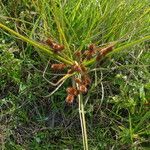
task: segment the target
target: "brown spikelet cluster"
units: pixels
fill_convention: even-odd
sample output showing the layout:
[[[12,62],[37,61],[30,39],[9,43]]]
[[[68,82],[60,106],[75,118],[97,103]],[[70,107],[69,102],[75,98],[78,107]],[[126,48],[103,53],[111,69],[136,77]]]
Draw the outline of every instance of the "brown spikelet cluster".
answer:
[[[65,90],[67,91],[67,95],[66,102],[70,104],[73,103],[75,96],[79,95],[78,94],[78,90],[76,88],[72,87],[69,87]]]
[[[113,45],[111,45],[107,47],[102,49],[98,50],[98,54],[96,58],[96,59],[98,62],[101,58],[102,60],[102,56],[103,57],[107,54],[113,50]]]
[[[55,42],[50,38],[48,38],[45,42],[47,45],[51,47],[54,53],[58,53],[62,51],[64,48],[64,46],[59,44]]]
[[[91,80],[88,74],[87,69],[83,64],[78,64],[76,61],[75,64],[71,66],[70,65],[70,70],[69,68],[67,74],[77,73],[81,75],[81,76],[80,80],[79,78],[74,78],[74,82],[76,83],[76,87],[68,87],[66,90],[67,93],[66,102],[70,104],[73,103],[74,100],[77,95],[81,93],[83,94],[87,93],[88,89],[89,84],[90,86]],[[62,70],[67,67],[66,66],[65,64],[52,64],[51,67],[54,70]]]
[[[90,78],[84,75],[83,76],[81,79],[77,78],[74,79],[75,82],[77,86],[75,87],[71,87],[67,88],[66,92],[67,90],[67,95],[66,102],[70,104],[73,103],[74,100],[77,95],[81,93],[83,94],[87,93],[88,89],[88,87],[91,82]]]
[[[91,83],[91,81],[90,77],[88,73],[88,70],[83,63],[83,61],[93,59],[91,58],[96,58],[97,62],[98,61],[103,58],[106,54],[112,51],[114,45],[110,45],[104,48],[97,48],[94,44],[90,44],[88,47],[88,49],[83,52],[80,50],[79,52],[79,50],[74,53],[74,56],[75,60],[73,65],[67,65],[63,63],[56,64],[52,64],[51,67],[54,71],[67,69],[67,71],[66,75],[73,74],[75,73],[76,74],[80,75],[80,78],[73,78],[74,82],[76,83],[75,86],[76,87],[68,87],[66,90],[67,93],[66,102],[70,104],[73,103],[74,100],[77,95],[82,93],[83,94],[87,93],[89,87]],[[56,43],[52,39],[48,38],[45,42],[46,44],[52,48],[53,52],[57,54],[61,53],[64,48],[64,46]]]
[[[75,78],[73,79],[76,84],[76,87],[71,87],[67,88],[67,95],[66,102],[70,104],[71,103],[72,103],[76,96],[81,93],[83,94],[87,93],[89,84],[91,83],[91,79],[90,79],[88,74],[87,69],[83,64],[78,64],[75,60],[75,64],[71,66],[71,67],[68,71],[67,73],[69,74],[71,73],[75,73],[75,72],[81,75],[81,76],[80,80],[79,78]]]
[[[74,55],[76,59],[76,61],[82,62],[82,55],[81,51],[76,51],[74,54]]]
[[[85,50],[82,54],[81,51],[77,51],[75,52],[75,56],[79,59],[76,59],[80,61],[78,62],[82,62],[84,60],[89,60],[95,57],[97,61],[98,61],[103,58],[107,54],[113,50],[114,45],[113,44],[111,45],[106,46],[108,47],[101,48],[97,47],[93,44],[90,44],[87,50]]]
[[[61,63],[59,64],[53,64],[51,65],[51,69],[56,70],[63,70],[66,66],[66,64]]]
[[[95,50],[95,46],[96,45],[93,44],[89,45],[88,50],[86,50],[83,54],[87,60],[90,60],[92,58],[96,51]]]

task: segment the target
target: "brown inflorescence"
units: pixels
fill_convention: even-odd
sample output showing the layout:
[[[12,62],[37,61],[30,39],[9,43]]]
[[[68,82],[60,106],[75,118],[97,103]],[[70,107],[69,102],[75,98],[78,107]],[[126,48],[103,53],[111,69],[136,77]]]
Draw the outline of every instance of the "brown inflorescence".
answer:
[[[83,52],[85,53],[83,53],[80,51],[76,51],[74,54],[76,60],[73,65],[67,66],[67,65],[62,63],[58,64],[52,64],[51,67],[54,70],[62,70],[66,68],[67,67],[68,69],[67,74],[71,74],[75,73],[79,74],[81,78],[73,78],[74,82],[75,80],[76,86],[74,87],[68,87],[66,90],[67,93],[66,102],[70,104],[74,102],[75,97],[82,93],[83,94],[87,93],[89,87],[91,83],[91,80],[87,69],[83,63],[83,60],[87,59],[88,60],[89,60],[94,57],[96,57],[97,62],[98,61],[104,57],[107,54],[113,50],[113,46],[115,45],[111,45],[104,48],[96,48],[94,44],[90,44],[88,47],[88,49]],[[64,48],[64,46],[56,43],[52,40],[50,38],[46,40],[46,43],[52,48],[55,53],[61,52]]]
[[[66,66],[66,64],[61,63],[59,64],[52,64],[51,67],[53,70],[63,70]]]
[[[49,38],[44,42],[51,47],[52,47],[54,42],[53,41],[51,38]]]
[[[79,88],[79,92],[84,93],[88,92],[87,91],[87,87],[84,85],[80,85]]]
[[[82,52],[80,51],[76,51],[74,54],[74,55],[77,60],[77,61],[82,62]]]
[[[66,98],[66,102],[69,104],[72,104],[74,100],[74,95],[68,94]]]
[[[102,56],[106,56],[105,55],[113,50],[113,45],[111,45],[107,47],[103,49],[102,48],[100,52]]]
[[[95,48],[95,45],[94,44],[90,44],[88,49],[93,52],[94,52]]]
[[[77,84],[81,85],[82,83],[81,79],[77,78],[74,79]]]
[[[90,77],[86,74],[82,77],[82,81],[85,86],[86,86],[90,85],[91,81]]]
[[[58,53],[62,51],[64,49],[64,45],[61,45],[55,42],[50,38],[49,38],[44,42],[51,47],[54,53]]]
[[[90,60],[92,57],[93,53],[92,53],[88,50],[87,50],[82,54],[84,55],[86,60]]]
[[[84,59],[90,60],[92,58],[95,53],[95,45],[94,44],[90,44],[88,48],[88,50],[84,51],[83,56],[86,58]]]
[[[98,56],[97,54],[96,60],[98,61],[104,57],[105,55],[106,57],[106,53],[107,54],[113,50],[114,45],[111,45],[105,48],[101,49],[98,50]]]
[[[75,96],[79,95],[78,94],[78,90],[76,88],[72,87],[69,87],[65,90],[67,91],[67,95],[66,102],[70,104],[73,103]]]
[[[67,94],[70,94],[76,96],[78,95],[78,92],[76,88],[72,87],[68,87],[66,91],[67,91]]]

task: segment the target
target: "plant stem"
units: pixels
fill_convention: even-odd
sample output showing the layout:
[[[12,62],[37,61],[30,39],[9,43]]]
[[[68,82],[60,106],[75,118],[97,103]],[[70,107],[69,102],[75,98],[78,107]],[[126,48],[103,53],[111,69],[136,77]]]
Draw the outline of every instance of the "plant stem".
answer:
[[[72,64],[74,63],[62,57],[61,56],[54,53],[49,49],[43,45],[38,43],[39,42],[37,42],[26,37],[18,33],[6,26],[1,23],[0,24],[0,28],[3,28],[5,30],[18,37],[22,40],[28,43],[29,43],[34,46],[39,48],[41,51],[46,53],[52,57],[61,61],[67,64],[73,65]]]
[[[79,111],[80,121],[81,125],[82,133],[83,144],[84,150],[88,150],[88,142],[87,133],[86,124],[85,115],[84,106],[82,94],[80,93],[78,96]],[[79,78],[81,78],[80,75]],[[78,83],[77,86],[78,88]]]

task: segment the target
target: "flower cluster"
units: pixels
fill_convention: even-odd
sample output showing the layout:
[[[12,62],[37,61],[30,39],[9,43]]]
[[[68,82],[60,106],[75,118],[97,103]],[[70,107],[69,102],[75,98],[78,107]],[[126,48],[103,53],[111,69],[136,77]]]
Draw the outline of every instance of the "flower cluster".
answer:
[[[96,58],[97,62],[98,61],[104,57],[105,55],[113,50],[113,45],[110,45],[104,48],[101,48],[97,47],[93,44],[89,45],[88,49],[83,51],[76,51],[74,54],[74,56],[75,60],[73,65],[67,65],[63,63],[56,64],[52,64],[51,67],[51,69],[56,70],[65,70],[63,69],[67,68],[67,73],[65,74],[73,74],[77,75],[77,73],[80,77],[81,78],[76,78],[74,77],[73,79],[76,84],[75,83],[75,87],[68,87],[66,90],[67,93],[66,102],[70,104],[73,103],[74,100],[77,95],[82,93],[83,94],[87,93],[89,85],[90,85],[91,81],[90,76],[89,76],[87,67],[84,64],[83,66],[83,61],[87,61],[93,58]],[[53,52],[57,54],[61,53],[65,46],[58,44],[51,39],[48,39],[44,42],[52,48]]]

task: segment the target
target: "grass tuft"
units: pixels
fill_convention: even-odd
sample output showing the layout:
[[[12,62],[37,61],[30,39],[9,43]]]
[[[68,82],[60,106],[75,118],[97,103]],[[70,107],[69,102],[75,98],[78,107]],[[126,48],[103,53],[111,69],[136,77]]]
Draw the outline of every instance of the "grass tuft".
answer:
[[[82,139],[84,139],[84,149],[149,149],[150,145],[150,127],[149,123],[150,117],[150,71],[150,59],[149,46],[150,34],[149,19],[150,17],[149,0],[137,0],[133,1],[127,0],[118,1],[112,0],[92,0],[88,1],[82,0],[73,0],[69,1],[55,0],[41,0],[31,1],[27,0],[9,1],[1,0],[0,3],[0,89],[0,149],[53,149],[83,149]],[[88,89],[88,93],[81,95],[77,95],[82,99],[75,98],[73,104],[69,105],[65,102],[66,96],[66,88],[74,83],[73,75],[62,77],[66,74],[66,70],[58,71],[52,71],[51,65],[55,63],[66,63],[69,67],[75,63],[75,58],[74,53],[78,51],[84,52],[92,42],[98,47],[106,47],[111,44],[114,44],[114,50],[103,59],[97,62],[95,58],[82,62],[88,69],[88,73],[92,81]],[[57,43],[66,47],[61,54],[54,53],[53,48],[41,43],[51,37]],[[61,78],[64,82],[55,87],[51,83],[56,83]],[[80,104],[82,111],[79,113],[78,104]]]

